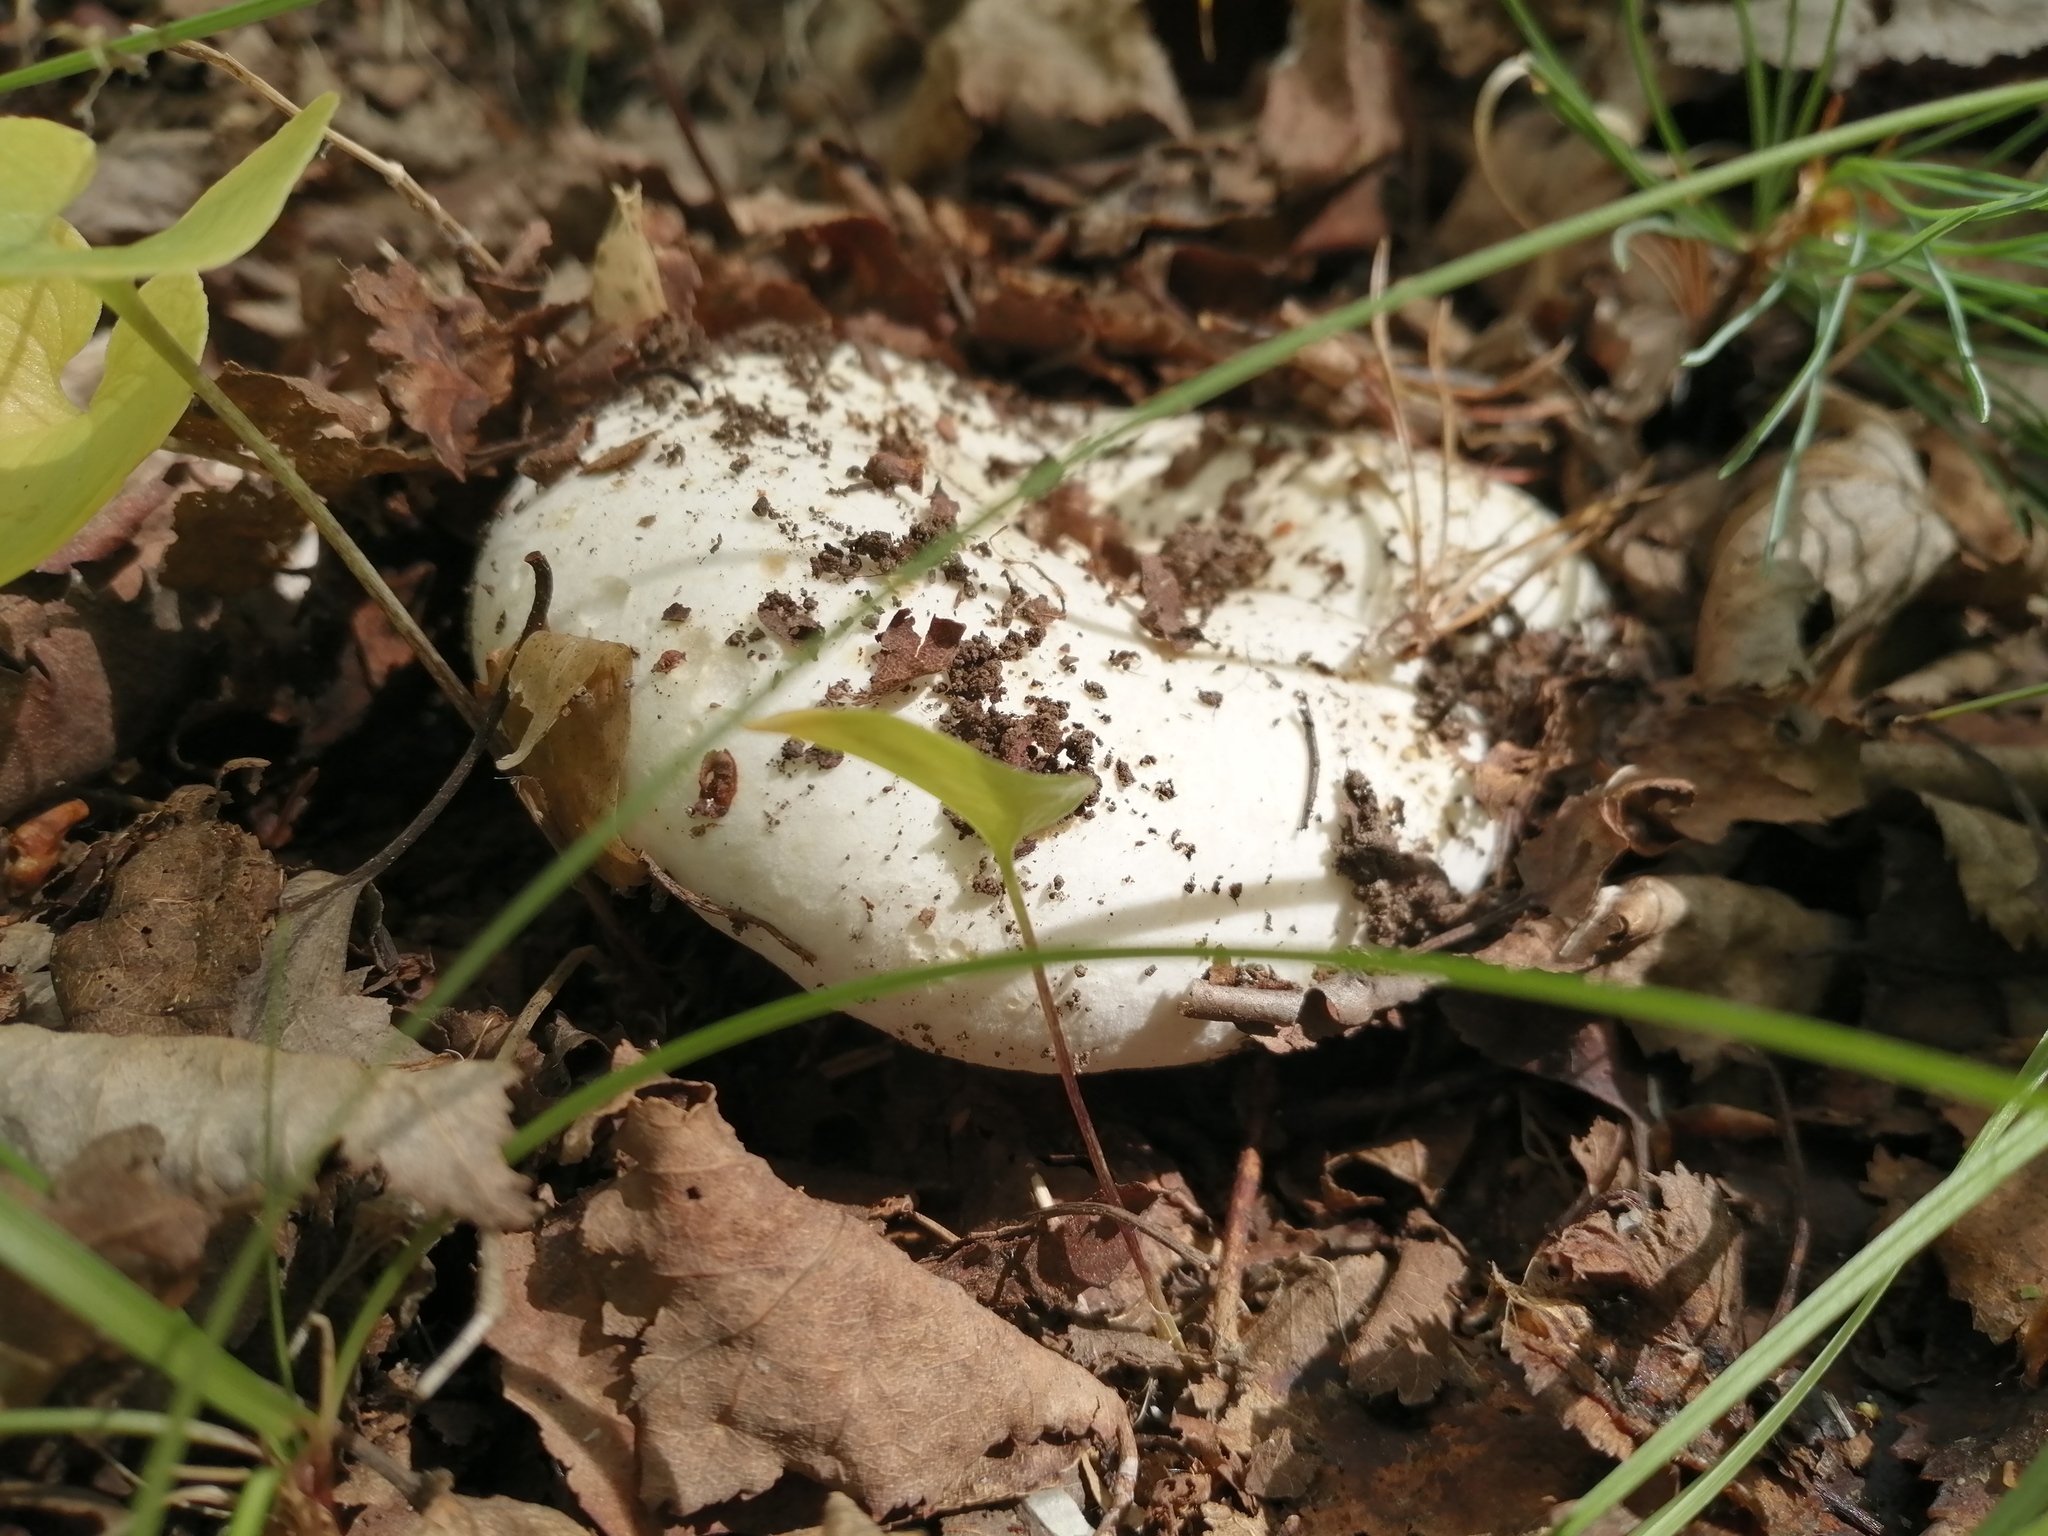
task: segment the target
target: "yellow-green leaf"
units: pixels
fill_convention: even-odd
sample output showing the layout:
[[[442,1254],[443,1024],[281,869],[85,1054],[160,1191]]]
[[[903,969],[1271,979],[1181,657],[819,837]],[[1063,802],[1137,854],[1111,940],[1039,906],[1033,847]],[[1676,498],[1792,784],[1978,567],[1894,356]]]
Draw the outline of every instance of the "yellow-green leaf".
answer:
[[[891,772],[931,794],[968,823],[1006,861],[1019,841],[1067,817],[1095,791],[1098,783],[1090,773],[1042,774],[1011,768],[957,740],[888,713],[859,709],[811,709],[782,713],[750,724],[749,729],[798,737],[861,758]]]
[[[164,272],[203,272],[233,261],[251,249],[275,221],[299,177],[317,149],[339,98],[332,92],[321,96],[210,188],[170,228],[125,246],[78,249],[30,236],[24,244],[0,245],[0,281],[56,276],[87,280],[127,280]],[[0,175],[0,200],[8,194],[5,177]]]
[[[0,117],[0,252],[46,239],[53,220],[86,189],[96,168],[96,154],[92,141],[83,133],[47,120],[28,117]]]
[[[0,285],[0,441],[56,425],[78,414],[61,389],[63,367],[92,337],[101,308],[100,300],[85,284],[69,278],[52,278]],[[60,220],[54,226],[56,241],[68,248],[85,248],[85,240]]]
[[[190,393],[180,375],[124,323],[110,336],[103,379],[82,413],[61,397],[41,400],[56,419],[0,436],[0,584],[14,579],[52,555],[104,504],[141,460],[159,446],[185,409]],[[181,271],[154,278],[139,293],[177,342],[195,357],[204,344],[208,323],[204,290],[196,274]],[[30,293],[42,288],[54,294],[49,314],[30,304],[27,319],[48,339],[77,321],[61,280],[51,283],[17,285]],[[0,299],[18,290],[0,286]],[[6,341],[21,342],[20,332]]]

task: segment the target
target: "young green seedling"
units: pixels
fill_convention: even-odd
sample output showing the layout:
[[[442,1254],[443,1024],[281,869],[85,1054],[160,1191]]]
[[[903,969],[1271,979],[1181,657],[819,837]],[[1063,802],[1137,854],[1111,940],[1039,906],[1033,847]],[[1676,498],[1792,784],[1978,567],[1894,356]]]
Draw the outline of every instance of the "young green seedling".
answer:
[[[957,740],[888,713],[869,709],[813,709],[784,712],[749,723],[748,729],[797,737],[865,760],[926,791],[968,824],[990,849],[1026,952],[1036,954],[1036,937],[1015,866],[1016,849],[1027,838],[1067,818],[1097,791],[1099,782],[1089,773],[1034,773],[1010,767]],[[1081,1093],[1078,1075],[1044,967],[1033,959],[1033,980],[1059,1075],[1104,1201],[1120,1207],[1123,1202]],[[1124,1225],[1123,1236],[1149,1292],[1154,1280],[1132,1229]]]
[[[59,215],[92,181],[96,158],[92,140],[75,130],[37,118],[0,118],[0,584],[24,574],[64,545],[170,431],[191,399],[188,381],[151,332],[162,332],[186,359],[196,355],[207,337],[207,311],[199,273],[239,258],[266,233],[317,148],[338,99],[322,97],[213,186],[171,227],[128,246],[93,249]],[[62,368],[92,337],[104,303],[120,312],[144,305],[155,325],[139,328],[124,317],[109,340],[103,377],[85,410],[73,405],[60,387]],[[150,278],[138,295],[132,282]]]

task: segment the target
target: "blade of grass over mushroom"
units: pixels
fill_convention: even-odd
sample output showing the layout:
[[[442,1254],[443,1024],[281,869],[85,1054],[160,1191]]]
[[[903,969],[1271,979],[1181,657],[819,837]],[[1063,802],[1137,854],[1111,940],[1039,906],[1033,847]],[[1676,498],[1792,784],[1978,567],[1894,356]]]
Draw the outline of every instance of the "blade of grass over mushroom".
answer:
[[[1395,951],[1232,948],[1229,952],[1197,947],[1078,947],[1000,953],[865,977],[758,1006],[662,1044],[637,1061],[582,1086],[518,1129],[503,1150],[514,1164],[622,1092],[725,1049],[862,1002],[966,976],[1024,968],[1036,962],[1051,966],[1114,960],[1294,961],[1361,971],[1432,976],[1455,988],[1690,1030],[1992,1107],[2010,1105],[2024,1080],[1963,1057],[1823,1021],[1663,987],[1618,987],[1560,973],[1509,969],[1468,957]]]
[[[89,48],[84,48],[0,74],[0,94],[107,67],[110,58],[144,56],[189,41],[225,32],[314,4],[318,0],[243,0],[151,29],[135,31]]]
[[[1982,114],[1995,117],[2019,113],[2048,102],[2048,80],[1982,90],[1884,113],[1747,154],[1502,242],[1390,285],[1380,293],[1342,305],[1158,393],[1119,424],[1039,463],[1016,487],[905,562],[858,607],[816,642],[821,650],[888,604],[994,522],[1025,502],[1049,494],[1068,472],[1112,449],[1146,424],[1198,408],[1292,359],[1303,350],[1417,300],[1430,299],[1636,221],[1683,207],[1751,182],[1772,170],[1792,171],[1810,159],[1835,155],[1878,141]],[[402,1027],[416,1036],[480,976],[497,953],[540,914],[623,832],[653,808],[736,724],[778,694],[800,670],[785,665],[686,743],[519,891],[439,976],[432,992],[408,1013]]]
[[[290,1394],[255,1373],[211,1339],[183,1313],[160,1302],[55,1223],[0,1190],[0,1249],[10,1270],[47,1297],[94,1326],[112,1342],[173,1380],[188,1384],[205,1401],[273,1443],[288,1443],[306,1426],[309,1416]]]
[[[909,781],[935,797],[966,822],[1006,861],[1020,841],[1072,814],[1098,787],[1091,774],[1037,774],[1008,766],[951,737],[882,711],[858,709],[810,709],[782,713],[748,724],[750,730],[794,736],[859,757]]]

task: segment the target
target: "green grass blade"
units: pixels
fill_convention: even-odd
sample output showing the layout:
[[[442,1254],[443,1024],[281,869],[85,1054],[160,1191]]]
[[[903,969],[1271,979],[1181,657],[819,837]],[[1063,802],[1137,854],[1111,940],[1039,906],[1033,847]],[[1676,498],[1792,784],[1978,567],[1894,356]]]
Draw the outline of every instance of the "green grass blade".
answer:
[[[91,49],[83,49],[0,74],[0,94],[105,67],[106,57],[144,55],[250,24],[311,5],[317,0],[240,0],[236,3],[155,28],[134,32]]]
[[[1657,77],[1656,63],[1648,39],[1643,17],[1643,0],[1624,0],[1624,21],[1632,63],[1641,89],[1660,137],[1680,175],[1690,172],[1690,148],[1673,117]]]
[[[1013,768],[956,739],[889,713],[864,709],[807,709],[780,714],[747,724],[750,730],[803,738],[828,748],[860,757],[926,791],[967,822],[998,856],[1007,859],[1023,839],[1065,819],[1097,790],[1098,782],[1091,773],[1047,774]]]
[[[1712,360],[1731,342],[1750,327],[1756,320],[1779,303],[1794,280],[1796,253],[1788,256],[1771,282],[1756,299],[1728,320],[1706,341],[1683,356],[1680,361],[1684,368],[1697,368]]]
[[[52,1186],[49,1176],[4,1140],[0,1138],[0,1171],[11,1176],[39,1195],[50,1194]]]
[[[1631,1536],[1678,1536],[1764,1449],[1822,1380],[1867,1320],[1899,1273],[1895,1270],[1876,1281],[1861,1302],[1796,1380],[1739,1440],[1679,1494],[1631,1532]]]
[[[1969,325],[1955,285],[1931,249],[1921,249],[1920,261],[1938,289],[1950,322],[1957,363],[1961,368],[1971,391],[1973,409],[1979,423],[1989,422],[1992,404],[1987,384],[1977,359]]]
[[[1798,373],[1722,464],[1720,475],[1726,479],[1748,463],[1787,416],[1811,394],[1818,398],[1823,374],[1860,275],[1859,266],[1867,242],[1867,227],[1859,220],[1858,233],[1847,264],[1830,291],[1827,306],[1808,355]],[[1774,515],[1771,541],[1774,545],[1779,532]],[[1788,458],[1788,474],[1797,464],[1796,455]]]
[[[83,1438],[152,1436],[160,1432],[167,1422],[165,1415],[154,1411],[71,1407],[0,1410],[0,1437],[74,1436]],[[262,1457],[263,1448],[242,1435],[217,1424],[197,1423],[188,1426],[187,1435],[193,1443],[253,1458]]]
[[[47,1217],[0,1191],[0,1262],[37,1291],[91,1325],[113,1343],[176,1382],[186,1383],[205,1401],[272,1442],[288,1442],[306,1425],[306,1413],[290,1394],[256,1374],[210,1339],[184,1314],[163,1304]]]
[[[1840,1025],[1666,988],[1611,986],[1568,974],[1500,967],[1470,957],[1377,950],[1171,946],[1047,948],[1033,953],[1013,951],[872,975],[764,1004],[658,1046],[641,1059],[577,1089],[520,1128],[505,1145],[506,1160],[517,1163],[613,1097],[721,1050],[835,1011],[953,979],[1027,968],[1113,960],[1297,961],[1360,971],[1431,976],[1464,990],[1699,1032],[1991,1107],[2007,1105],[2022,1087],[2022,1080],[1973,1060]]]
[[[1833,352],[1854,293],[1867,240],[1867,225],[1860,217],[1847,265],[1816,337],[1812,356],[1786,395],[1804,391],[1801,415],[1778,478],[1765,544],[1766,563],[1775,559],[1779,545],[1791,528],[1800,465],[1816,433],[1825,396],[1824,369]]]

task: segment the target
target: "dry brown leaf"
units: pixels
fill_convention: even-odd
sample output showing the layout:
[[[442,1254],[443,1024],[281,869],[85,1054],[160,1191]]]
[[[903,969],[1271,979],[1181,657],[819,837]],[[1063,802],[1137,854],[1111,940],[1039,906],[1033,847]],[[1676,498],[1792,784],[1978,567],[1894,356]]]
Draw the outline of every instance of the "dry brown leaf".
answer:
[[[107,1035],[230,1035],[239,987],[260,963],[283,880],[274,860],[247,832],[217,819],[219,793],[203,785],[174,791],[159,819],[139,836],[139,845],[115,873],[106,909],[99,918],[75,924],[57,938],[51,969],[58,1000],[71,1029]]]
[[[81,624],[74,608],[64,603],[43,604],[22,596],[0,594],[0,815],[9,815],[60,785],[95,773],[113,760],[116,744],[111,687],[92,634]]]
[[[1969,1536],[2010,1490],[2020,1470],[2032,1463],[2048,1440],[2048,1407],[2036,1392],[2018,1390],[2018,1383],[1991,1390],[1974,1381],[1964,1384],[1936,1386],[1898,1416],[1905,1429],[1892,1451],[1899,1459],[1920,1465],[1921,1478],[1941,1485],[1928,1510],[1929,1521],[1921,1536]]]
[[[500,769],[524,768],[513,784],[531,813],[560,845],[570,842],[614,809],[623,790],[624,759],[631,711],[630,677],[635,654],[629,646],[542,630],[527,638],[513,663],[510,701],[500,734],[511,748],[498,762]],[[615,838],[592,867],[617,889],[643,884],[647,874],[632,849]],[[493,658],[491,681],[495,687],[502,662]]]
[[[1776,690],[1810,677],[1844,653],[1850,643],[1879,628],[1945,565],[1958,548],[1955,533],[1934,508],[1918,455],[1893,418],[1844,394],[1832,394],[1823,420],[1840,435],[1812,445],[1801,460],[1790,531],[1774,559],[1766,559],[1765,545],[1777,491],[1777,474],[1759,471],[1750,495],[1729,515],[1717,540],[1696,631],[1695,676],[1708,691]],[[1832,624],[1810,647],[1801,633],[1811,605],[1824,592],[1832,604]]]
[[[1976,1327],[1996,1343],[2011,1340],[2034,1319],[2048,1284],[2048,1167],[2036,1162],[2017,1172],[1943,1233],[1933,1245],[1947,1277],[1950,1294],[1969,1305]],[[1864,1191],[1884,1201],[1888,1220],[1937,1184],[1941,1172],[1920,1159],[1892,1154],[1880,1145],[1873,1154]]]
[[[1624,736],[1620,749],[1634,773],[1655,781],[1683,781],[1693,787],[1689,803],[1664,805],[1663,816],[1673,830],[1704,845],[1721,842],[1735,822],[1823,823],[1852,812],[1865,803],[1860,732],[1795,703],[1748,697],[1712,703],[1682,700],[1648,717]]]
[[[1853,934],[1847,921],[1838,915],[1810,910],[1778,891],[1710,875],[1649,875],[1601,890],[1591,912],[1558,947],[1561,960],[1594,960],[1591,975],[1613,984],[1667,986],[1719,996],[1755,1006],[1795,1012],[1813,1012]],[[1691,1033],[1637,1024],[1636,1033],[1654,1048],[1671,1048],[1701,1069],[1718,1062],[1724,1050],[1719,1042]]]
[[[1290,47],[1272,67],[1258,127],[1259,146],[1286,186],[1295,189],[1329,186],[1396,152],[1404,140],[1396,99],[1396,57],[1365,0],[1304,0],[1293,7]]]
[[[231,1031],[236,1038],[261,1042],[281,1023],[281,1032],[274,1043],[286,1051],[345,1058],[374,1066],[414,1065],[431,1060],[433,1054],[391,1024],[392,1007],[386,1001],[360,994],[360,973],[352,977],[347,970],[348,944],[360,887],[337,890],[340,878],[321,871],[306,871],[285,886],[283,904],[290,916],[281,976],[273,975],[274,947],[266,945],[258,968],[241,982]]]
[[[511,394],[515,360],[510,339],[475,296],[466,292],[454,298],[432,293],[418,271],[400,258],[384,274],[365,268],[355,274],[347,288],[359,307],[378,323],[370,345],[394,361],[386,376],[386,390],[407,423],[428,438],[442,464],[459,479],[464,478],[483,418]]]
[[[1182,138],[1193,130],[1167,54],[1155,38],[1140,0],[973,0],[927,48],[924,75],[898,123],[890,167],[905,180],[918,180],[955,163],[971,149],[983,128],[998,126],[1026,149],[1055,164],[1079,159],[1137,135],[1166,131]]]
[[[1622,1458],[1702,1389],[1742,1349],[1742,1240],[1740,1227],[1717,1182],[1681,1168],[1649,1177],[1644,1189],[1610,1193],[1600,1207],[1540,1245],[1519,1286],[1510,1286],[1501,1342],[1536,1396],[1599,1452]]]
[[[1990,743],[1975,746],[1966,754],[1944,741],[1868,741],[1860,751],[1860,768],[1871,794],[1891,789],[1930,794],[2006,814],[2012,811],[2015,791],[2039,807],[2048,807],[2048,748],[2032,745]]]
[[[198,1203],[164,1186],[155,1164],[164,1140],[152,1128],[140,1126],[104,1135],[87,1143],[56,1175],[47,1199],[22,1191],[14,1192],[162,1301],[178,1307],[190,1296],[201,1275],[211,1217]],[[0,1409],[36,1405],[64,1371],[101,1347],[98,1331],[0,1267]]]
[[[560,1510],[507,1497],[475,1497],[444,1492],[416,1517],[399,1528],[410,1536],[588,1536],[583,1527]]]
[[[370,475],[431,468],[432,459],[383,444],[379,439],[390,424],[389,413],[379,401],[374,406],[317,385],[308,379],[253,370],[229,361],[215,382],[292,461],[303,477],[318,490],[345,486]],[[247,453],[239,438],[209,411],[194,405],[174,428],[177,437],[204,448],[234,456]]]
[[[589,300],[592,321],[597,332],[629,332],[669,311],[656,254],[643,226],[643,201],[640,187],[612,187],[615,208],[591,261],[592,288]]]
[[[1924,793],[1918,797],[1934,813],[1968,907],[2016,948],[2048,944],[2048,888],[2043,882],[2041,841],[2031,829],[2018,822],[1970,804]]]
[[[1450,1365],[1453,1332],[1460,1303],[1458,1289],[1466,1277],[1467,1259],[1451,1243],[1405,1238],[1400,1241],[1398,1266],[1370,1314],[1345,1350],[1343,1361],[1351,1387],[1368,1395],[1394,1394],[1403,1406],[1415,1407],[1434,1398],[1443,1385]]]
[[[318,1163],[322,1150],[335,1143],[351,1169],[381,1172],[387,1194],[430,1214],[445,1214],[503,1231],[525,1226],[531,1218],[525,1179],[504,1164],[498,1150],[511,1132],[508,1099],[514,1069],[496,1062],[452,1062],[421,1070],[374,1070],[341,1058],[287,1053],[239,1040],[62,1034],[19,1024],[0,1029],[0,1137],[40,1167],[63,1168],[97,1137],[138,1126],[153,1127],[165,1141],[159,1165],[168,1182],[210,1206],[244,1200],[275,1177]]]
[[[1089,1439],[1108,1444],[1128,1434],[1118,1399],[1082,1371],[1020,1335],[949,1282],[924,1272],[848,1210],[793,1191],[739,1144],[704,1087],[682,1084],[633,1102],[614,1139],[618,1176],[559,1211],[533,1238],[513,1240],[509,1307],[490,1337],[504,1359],[507,1396],[535,1418],[587,1511],[609,1536],[628,1536],[705,1507],[762,1493],[790,1471],[850,1494],[871,1512],[931,1511],[1015,1497],[1055,1481]]]

